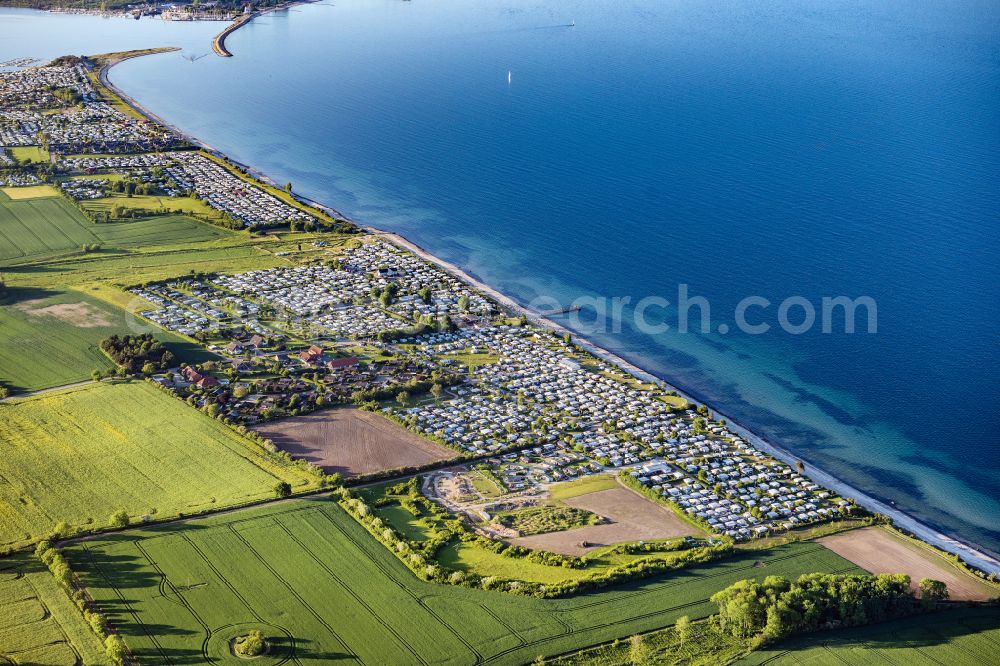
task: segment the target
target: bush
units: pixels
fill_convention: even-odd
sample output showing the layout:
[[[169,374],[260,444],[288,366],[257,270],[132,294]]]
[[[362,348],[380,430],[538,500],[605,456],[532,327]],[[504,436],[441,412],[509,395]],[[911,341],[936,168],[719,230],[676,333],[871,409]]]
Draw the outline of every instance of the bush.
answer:
[[[109,518],[108,525],[112,528],[124,528],[128,526],[130,522],[129,514],[123,509],[119,510],[114,512]]]
[[[258,630],[251,630],[247,635],[236,639],[234,643],[234,651],[237,655],[245,657],[254,657],[262,655],[265,652],[267,645],[265,638],[262,632]]]
[[[126,645],[120,637],[116,635],[109,635],[105,641],[105,649],[106,655],[115,666],[120,666],[125,663],[128,653]]]

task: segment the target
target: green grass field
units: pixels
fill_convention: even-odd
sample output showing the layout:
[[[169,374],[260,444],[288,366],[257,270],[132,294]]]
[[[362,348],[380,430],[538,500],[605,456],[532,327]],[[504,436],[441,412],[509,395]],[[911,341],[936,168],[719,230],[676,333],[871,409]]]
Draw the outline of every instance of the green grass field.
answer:
[[[82,208],[94,212],[110,212],[115,205],[128,209],[162,210],[174,213],[203,215],[208,218],[218,220],[222,219],[222,213],[210,206],[203,200],[187,197],[172,197],[148,195],[134,195],[130,197],[120,193],[105,197],[81,202]]]
[[[211,510],[272,496],[278,477],[301,489],[316,481],[309,473],[271,460],[258,446],[211,418],[142,381],[123,384],[102,383],[0,404],[0,547],[20,546],[49,533],[58,520],[80,527],[104,527],[111,513],[123,507],[135,520],[147,514],[156,519]]]
[[[1000,607],[951,609],[923,616],[863,627],[808,635],[789,640],[771,648],[755,652],[737,662],[740,666],[783,665],[828,666],[929,666],[933,665],[974,666],[997,663],[1000,652]]]
[[[205,663],[210,656],[220,663],[240,663],[228,655],[228,639],[255,627],[274,638],[274,649],[265,663],[275,663],[293,653],[298,664],[325,664],[337,661],[371,664],[524,664],[541,655],[554,655],[671,624],[678,616],[703,617],[715,610],[707,597],[738,579],[775,574],[793,577],[809,571],[858,571],[849,562],[816,544],[790,544],[763,555],[743,556],[667,576],[566,599],[544,600],[422,582],[332,501],[317,497],[168,525],[154,526],[78,543],[68,553],[75,569],[144,663]]]
[[[12,157],[20,162],[26,163],[35,162],[45,162],[49,161],[49,156],[48,152],[43,150],[40,146],[23,146],[21,147],[13,147],[8,149]]]
[[[216,239],[232,235],[229,231],[180,215],[166,215],[142,220],[111,224],[94,224],[69,202],[60,196],[36,198],[15,201],[0,192],[0,266],[40,260],[81,251],[83,244],[97,244],[103,246],[99,255],[109,255],[120,249],[161,246],[181,242],[192,243]]]
[[[591,493],[621,487],[614,475],[606,474],[597,474],[565,482],[554,484],[549,487],[550,498],[557,501],[571,498]]]
[[[31,664],[43,664],[47,666],[73,666],[79,663],[98,666],[107,663],[100,641],[85,623],[80,613],[46,568],[32,556],[23,553],[0,560],[0,663]]]
[[[113,369],[113,363],[99,350],[99,342],[112,334],[125,334],[147,330],[149,326],[127,312],[77,291],[58,291],[13,288],[10,297],[0,303],[0,381],[16,392],[29,392],[88,379],[93,369],[104,371]],[[171,348],[176,358],[189,362],[198,362],[214,357],[201,347],[169,332],[154,328],[153,333]]]

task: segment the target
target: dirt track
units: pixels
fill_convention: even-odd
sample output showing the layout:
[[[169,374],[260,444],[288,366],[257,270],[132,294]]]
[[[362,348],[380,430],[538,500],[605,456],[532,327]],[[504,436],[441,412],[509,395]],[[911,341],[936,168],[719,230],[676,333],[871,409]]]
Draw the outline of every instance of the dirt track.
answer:
[[[916,588],[922,578],[936,579],[946,583],[952,600],[985,600],[1000,595],[1000,591],[975,577],[956,568],[939,556],[921,547],[878,527],[867,527],[818,539],[818,542],[871,573],[906,573],[911,577],[912,587]]]
[[[578,528],[567,531],[515,538],[511,542],[524,546],[565,554],[582,555],[597,548],[613,544],[647,539],[660,539],[688,535],[699,535],[700,531],[678,517],[671,511],[624,487],[619,487],[578,496],[565,500],[565,505],[591,511],[608,519],[609,523]],[[584,541],[589,544],[585,547],[581,545]]]
[[[351,408],[337,408],[266,424],[254,429],[297,458],[303,458],[320,466],[328,473],[340,472],[347,477],[450,459],[457,455],[454,451],[424,439],[376,414]]]

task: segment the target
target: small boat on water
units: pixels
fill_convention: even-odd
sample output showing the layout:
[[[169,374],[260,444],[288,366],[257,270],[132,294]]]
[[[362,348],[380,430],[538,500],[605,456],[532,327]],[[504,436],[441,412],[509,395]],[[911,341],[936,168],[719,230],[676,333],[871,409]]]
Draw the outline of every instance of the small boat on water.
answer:
[[[509,85],[511,83],[512,75],[512,73],[509,69],[508,71],[508,75],[507,80]]]

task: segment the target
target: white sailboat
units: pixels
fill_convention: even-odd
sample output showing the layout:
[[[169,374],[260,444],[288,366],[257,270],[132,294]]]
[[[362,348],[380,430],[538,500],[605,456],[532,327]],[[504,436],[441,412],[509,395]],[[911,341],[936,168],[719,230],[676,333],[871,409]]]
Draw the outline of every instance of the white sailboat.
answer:
[[[507,80],[509,85],[511,83],[512,75],[512,74],[511,70],[508,70],[508,75]]]

